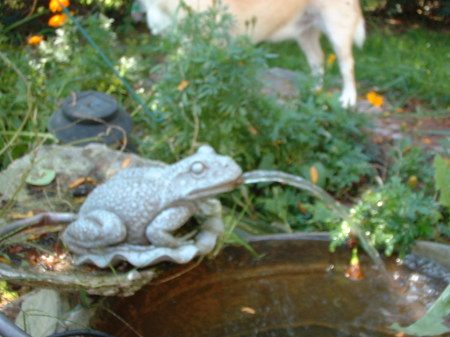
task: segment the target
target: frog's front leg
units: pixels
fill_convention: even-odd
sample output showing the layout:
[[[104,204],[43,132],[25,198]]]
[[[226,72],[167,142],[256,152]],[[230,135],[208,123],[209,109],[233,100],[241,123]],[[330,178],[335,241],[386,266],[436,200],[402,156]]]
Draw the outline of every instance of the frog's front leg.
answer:
[[[187,241],[183,239],[176,238],[171,234],[184,225],[196,210],[196,206],[188,204],[190,205],[174,206],[163,211],[150,223],[146,229],[146,237],[152,244],[158,247],[165,247],[174,248],[191,243],[191,241]]]
[[[205,255],[211,252],[214,248],[216,244],[218,238],[223,234],[224,230],[224,225],[222,219],[222,209],[220,201],[216,199],[208,199],[200,204],[200,213],[206,217],[202,225],[200,233],[197,235],[195,244],[199,250],[199,255]]]

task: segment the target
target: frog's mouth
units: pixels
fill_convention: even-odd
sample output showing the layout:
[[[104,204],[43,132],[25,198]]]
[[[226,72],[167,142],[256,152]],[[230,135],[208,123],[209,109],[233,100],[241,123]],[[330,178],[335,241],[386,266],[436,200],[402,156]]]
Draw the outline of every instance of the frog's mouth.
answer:
[[[210,197],[215,195],[218,194],[232,191],[232,190],[238,186],[243,183],[243,181],[242,177],[240,177],[235,180],[223,184],[210,187],[204,189],[200,189],[190,193],[189,196],[190,199],[200,199]]]

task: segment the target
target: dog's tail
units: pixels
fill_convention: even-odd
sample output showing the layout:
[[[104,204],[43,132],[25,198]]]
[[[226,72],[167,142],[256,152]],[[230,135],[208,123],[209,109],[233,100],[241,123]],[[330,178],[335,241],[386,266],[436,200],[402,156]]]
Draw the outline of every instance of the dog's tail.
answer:
[[[366,36],[365,23],[364,19],[361,17],[358,21],[356,28],[354,33],[353,40],[356,46],[360,48],[363,46]]]

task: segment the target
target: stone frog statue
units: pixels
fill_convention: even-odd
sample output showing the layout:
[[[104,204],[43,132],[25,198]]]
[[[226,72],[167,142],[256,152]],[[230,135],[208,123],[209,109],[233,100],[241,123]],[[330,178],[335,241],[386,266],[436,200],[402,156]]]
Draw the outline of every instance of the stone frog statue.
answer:
[[[193,155],[166,167],[149,167],[124,169],[106,182],[93,190],[80,208],[78,218],[68,226],[62,235],[62,239],[66,245],[74,254],[76,263],[92,263],[100,267],[105,267],[116,262],[124,260],[138,267],[143,267],[163,261],[171,261],[179,263],[185,263],[200,255],[204,255],[212,251],[218,238],[223,232],[220,203],[216,200],[208,198],[220,193],[230,191],[240,183],[242,170],[231,158],[217,154],[211,146],[203,145]],[[198,233],[192,238],[173,236],[174,232],[184,225],[193,214],[203,215],[205,219]]]

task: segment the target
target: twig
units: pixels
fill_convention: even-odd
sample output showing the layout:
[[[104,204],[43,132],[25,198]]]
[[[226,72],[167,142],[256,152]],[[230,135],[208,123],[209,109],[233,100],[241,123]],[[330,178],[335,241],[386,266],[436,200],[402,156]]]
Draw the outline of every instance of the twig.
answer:
[[[0,229],[0,241],[17,232],[24,229],[41,223],[46,224],[63,223],[67,223],[76,220],[78,216],[76,213],[52,212],[44,212],[28,218],[12,222],[7,224]]]
[[[37,4],[37,0],[34,0],[32,5],[31,9],[27,15],[26,18],[30,17],[34,12],[36,9]]]

